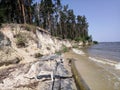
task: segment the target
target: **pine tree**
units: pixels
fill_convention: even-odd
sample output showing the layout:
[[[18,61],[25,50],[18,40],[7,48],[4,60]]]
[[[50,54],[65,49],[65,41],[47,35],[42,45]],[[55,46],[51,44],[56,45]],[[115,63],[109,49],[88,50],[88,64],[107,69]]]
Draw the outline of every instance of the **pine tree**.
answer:
[[[43,28],[47,30],[52,34],[50,35],[58,36],[64,39],[66,38],[73,39],[71,40],[75,39],[79,40],[84,39],[89,40],[90,36],[88,36],[88,24],[87,20],[85,16],[78,15],[76,19],[76,17],[73,10],[68,8],[68,5],[63,6],[61,3],[61,0],[40,0],[40,3],[33,3],[34,0],[1,0],[0,3],[0,23],[5,23],[3,22],[12,23],[21,23],[25,24],[26,23],[30,24],[34,24]]]

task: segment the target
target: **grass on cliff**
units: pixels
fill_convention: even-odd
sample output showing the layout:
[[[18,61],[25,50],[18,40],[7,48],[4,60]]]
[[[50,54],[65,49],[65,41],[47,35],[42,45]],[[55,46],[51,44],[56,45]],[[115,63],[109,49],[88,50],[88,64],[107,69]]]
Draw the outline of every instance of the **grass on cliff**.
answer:
[[[61,55],[61,54],[69,51],[71,49],[69,48],[64,45],[62,45],[62,49],[59,51],[54,52],[59,55]]]
[[[69,51],[69,47],[68,49],[64,44],[62,47],[62,51],[60,51],[64,53]]]
[[[16,45],[19,47],[25,47],[27,42],[27,41],[26,37],[24,33],[20,33],[15,36],[16,38]]]

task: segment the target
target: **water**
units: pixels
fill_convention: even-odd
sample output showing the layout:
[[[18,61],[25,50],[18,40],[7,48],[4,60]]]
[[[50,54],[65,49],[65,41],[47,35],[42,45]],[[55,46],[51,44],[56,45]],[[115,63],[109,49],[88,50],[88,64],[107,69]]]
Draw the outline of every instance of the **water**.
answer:
[[[120,71],[120,42],[104,42],[100,43],[96,45],[94,45],[88,48],[87,50],[88,56],[89,54],[89,59],[96,62],[104,64],[107,66],[107,65],[111,65],[108,67],[112,66],[116,69],[119,69]]]
[[[107,79],[110,81],[108,82],[113,82],[113,84],[112,84],[114,88],[114,90],[120,90],[120,42],[102,42],[100,43],[92,46],[87,49],[88,56],[90,60],[96,63],[96,65],[100,66],[105,72],[106,78],[103,79]]]
[[[115,61],[120,62],[120,42],[104,42],[94,45],[88,49],[88,52],[90,56],[102,58]]]

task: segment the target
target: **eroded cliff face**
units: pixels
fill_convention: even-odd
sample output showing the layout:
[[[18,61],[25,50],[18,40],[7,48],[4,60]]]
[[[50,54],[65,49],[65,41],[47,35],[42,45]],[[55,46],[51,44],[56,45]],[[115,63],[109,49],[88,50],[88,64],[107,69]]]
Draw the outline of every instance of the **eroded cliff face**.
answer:
[[[63,46],[70,47],[72,47],[70,42],[67,40],[60,40],[56,38],[51,36],[50,34],[40,30],[40,28],[37,28],[36,32],[37,38],[38,36],[39,48],[40,48],[42,53],[45,54],[55,53],[56,52],[62,49]]]
[[[19,58],[23,60],[21,61],[29,62],[37,60],[35,59],[36,55],[45,55],[52,54],[60,50],[61,50],[63,45],[67,47],[71,47],[71,43],[67,40],[60,40],[56,38],[51,36],[49,33],[42,29],[37,27],[34,34],[33,30],[30,31],[26,30],[26,27],[22,25],[14,24],[7,24],[9,25],[5,25],[3,26],[5,27],[1,28],[0,33],[0,46],[2,46],[2,48],[9,47],[9,50],[6,51],[10,51],[12,52],[7,52],[9,56],[9,54],[13,54],[13,53],[17,55],[15,56]],[[5,57],[8,55],[4,55]],[[14,56],[16,55],[12,55],[10,56]],[[2,49],[5,50],[7,49]],[[2,52],[4,52],[3,50]]]
[[[55,54],[54,53],[62,49],[63,46],[70,47],[71,47],[71,43],[67,40],[60,40],[54,37],[53,37],[47,32],[40,28],[36,28],[35,31],[31,30],[32,31],[25,29],[27,28],[23,25],[13,24],[7,24],[9,25],[4,25],[3,28],[0,29],[0,90],[26,90],[53,90],[54,87],[54,90],[68,90],[66,89],[72,90],[75,88],[74,85],[74,80],[73,80],[71,71],[67,60],[64,60],[64,56]]]

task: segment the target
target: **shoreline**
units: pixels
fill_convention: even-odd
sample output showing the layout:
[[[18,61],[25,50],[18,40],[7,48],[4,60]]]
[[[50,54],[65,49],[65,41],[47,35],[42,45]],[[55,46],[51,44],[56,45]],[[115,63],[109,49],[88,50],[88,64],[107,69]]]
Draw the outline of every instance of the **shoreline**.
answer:
[[[75,81],[76,86],[78,90],[90,90],[90,89],[84,80],[78,72],[78,71],[75,65],[75,60],[73,59],[68,59],[71,60],[71,71],[73,75],[73,77]]]
[[[71,51],[66,53],[65,54],[66,58],[74,58],[75,60],[75,65],[78,71],[81,76],[85,81],[90,88],[90,90],[119,90],[120,88],[120,86],[118,82],[119,82],[114,76],[114,75],[110,73],[106,70],[98,65],[94,62],[89,59],[88,56],[84,55],[82,55],[76,54]]]

